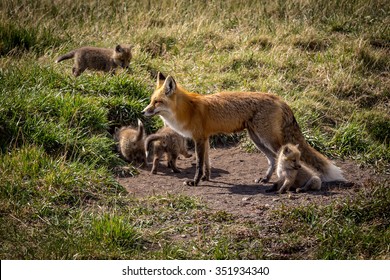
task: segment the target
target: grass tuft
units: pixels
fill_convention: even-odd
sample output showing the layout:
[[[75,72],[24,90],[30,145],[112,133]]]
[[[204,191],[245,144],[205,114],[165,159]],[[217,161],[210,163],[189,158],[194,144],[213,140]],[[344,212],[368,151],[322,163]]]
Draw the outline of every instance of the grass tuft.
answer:
[[[0,24],[0,56],[9,55],[18,55],[23,52],[31,51],[39,55],[43,54],[46,49],[49,48],[58,47],[63,41],[55,35],[52,30],[43,28],[43,29],[34,28],[28,27],[24,27],[16,23],[12,22],[5,21]]]

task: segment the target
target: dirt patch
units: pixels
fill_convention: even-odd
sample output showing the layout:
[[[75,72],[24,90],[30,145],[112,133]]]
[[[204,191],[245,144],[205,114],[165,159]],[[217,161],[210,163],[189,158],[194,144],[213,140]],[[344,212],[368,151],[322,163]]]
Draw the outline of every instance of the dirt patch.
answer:
[[[178,194],[199,197],[211,209],[217,211],[225,211],[234,215],[239,219],[247,219],[255,221],[264,221],[271,210],[276,209],[282,205],[289,206],[307,205],[312,203],[326,205],[337,199],[351,196],[359,189],[360,185],[374,176],[374,170],[367,168],[361,169],[353,161],[337,161],[336,165],[342,169],[347,180],[356,183],[352,186],[336,184],[326,184],[319,192],[297,193],[291,192],[280,195],[276,193],[267,193],[266,190],[272,185],[255,183],[255,179],[261,177],[267,169],[267,161],[261,153],[247,153],[237,146],[226,148],[210,149],[211,175],[211,181],[201,182],[199,186],[191,187],[183,184],[186,179],[193,179],[195,172],[195,154],[191,158],[178,160],[177,165],[182,172],[178,174],[174,173],[166,167],[166,161],[161,161],[157,175],[150,174],[150,167],[140,170],[139,176],[124,178],[118,178],[119,183],[125,187],[132,196],[139,197],[154,195]],[[275,173],[270,181],[276,181]]]

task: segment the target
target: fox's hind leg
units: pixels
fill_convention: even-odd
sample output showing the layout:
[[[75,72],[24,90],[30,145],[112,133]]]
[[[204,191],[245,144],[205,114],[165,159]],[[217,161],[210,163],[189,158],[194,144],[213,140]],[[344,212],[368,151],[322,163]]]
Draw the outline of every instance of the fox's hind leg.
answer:
[[[301,188],[297,188],[296,191],[297,193],[306,191],[311,190],[320,190],[321,188],[321,184],[322,184],[321,180],[318,176],[314,176],[309,180],[307,181],[305,185]]]
[[[204,181],[209,181],[210,179],[210,169],[209,152],[210,147],[209,142],[209,140],[208,139],[205,143],[205,163],[204,161],[205,167],[204,172],[202,178],[200,178]]]
[[[176,163],[176,162],[178,155],[176,154],[172,154],[172,155],[168,153],[168,167],[170,167],[174,173],[181,173],[181,171],[177,168]]]
[[[155,155],[153,161],[153,163],[151,173],[153,174],[157,174],[157,170],[159,163],[160,158],[159,157],[158,155]]]
[[[77,77],[81,75],[81,73],[83,73],[86,69],[79,68],[75,66],[72,68],[72,72],[75,77]]]
[[[261,178],[255,180],[256,183],[262,182],[263,183],[267,183],[270,179],[275,169],[275,161],[276,153],[270,149],[264,144],[263,143],[257,135],[252,129],[248,128],[248,132],[249,136],[259,150],[266,156],[268,163],[268,169],[267,169],[265,177]]]
[[[151,173],[153,174],[157,174],[157,171],[160,159],[162,157],[163,153],[163,152],[156,149],[156,147],[154,147],[154,151],[153,152],[154,156],[153,159],[153,163]]]
[[[195,176],[193,180],[186,180],[186,184],[190,186],[197,186],[204,174],[204,167],[206,160],[208,163],[208,159],[205,159],[205,148],[209,145],[205,143],[209,141],[208,137],[205,139],[194,139],[195,141],[196,161],[196,169]]]

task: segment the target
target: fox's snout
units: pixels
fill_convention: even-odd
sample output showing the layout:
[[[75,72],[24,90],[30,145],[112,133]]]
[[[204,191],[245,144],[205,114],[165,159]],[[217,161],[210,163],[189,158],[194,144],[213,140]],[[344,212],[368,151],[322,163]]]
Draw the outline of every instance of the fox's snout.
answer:
[[[299,169],[302,167],[301,164],[297,163],[295,164],[294,165],[294,169],[298,170]]]
[[[142,114],[147,117],[155,115],[154,109],[148,106],[143,110],[141,112]]]

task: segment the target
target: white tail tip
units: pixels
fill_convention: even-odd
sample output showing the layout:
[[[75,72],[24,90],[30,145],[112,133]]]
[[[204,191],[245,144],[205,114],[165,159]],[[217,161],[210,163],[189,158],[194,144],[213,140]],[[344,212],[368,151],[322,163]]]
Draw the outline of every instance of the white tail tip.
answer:
[[[341,169],[332,163],[330,163],[325,173],[321,176],[321,180],[324,182],[335,182],[333,181],[345,182],[347,181],[344,177]]]

